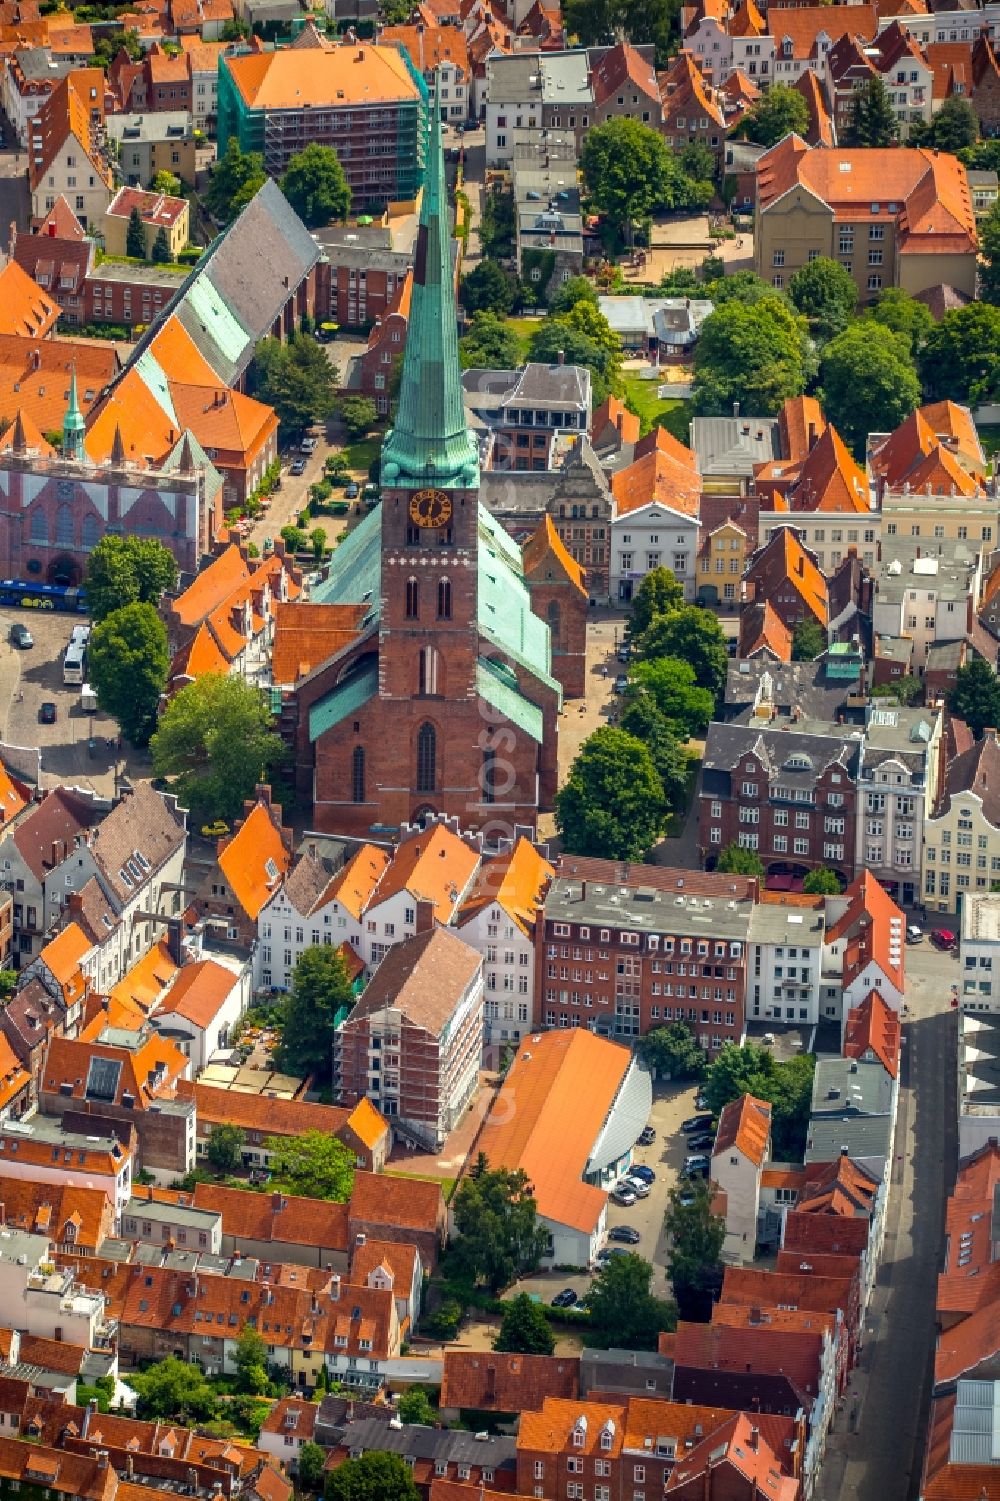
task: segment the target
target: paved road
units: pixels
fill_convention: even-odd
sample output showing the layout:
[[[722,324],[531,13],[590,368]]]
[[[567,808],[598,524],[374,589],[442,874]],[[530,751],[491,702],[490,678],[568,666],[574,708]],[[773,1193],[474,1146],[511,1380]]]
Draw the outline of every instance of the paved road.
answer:
[[[19,232],[26,232],[30,226],[30,197],[28,189],[26,153],[16,151],[8,145],[1,145],[0,150],[0,243],[4,250],[8,250],[10,226],[15,223]],[[5,132],[5,140],[11,140],[11,133],[9,125]]]
[[[850,1497],[860,1501],[908,1501],[917,1495],[927,1426],[934,1339],[934,1296],[941,1251],[945,1197],[954,1181],[956,1144],[955,1052],[957,1014],[950,1009],[950,985],[958,976],[958,961],[925,945],[907,949],[907,1000],[911,1016],[904,1028],[902,1083],[891,1199],[883,1263],[869,1310],[862,1358],[851,1380],[851,1394],[832,1434],[818,1489],[820,1501]]]

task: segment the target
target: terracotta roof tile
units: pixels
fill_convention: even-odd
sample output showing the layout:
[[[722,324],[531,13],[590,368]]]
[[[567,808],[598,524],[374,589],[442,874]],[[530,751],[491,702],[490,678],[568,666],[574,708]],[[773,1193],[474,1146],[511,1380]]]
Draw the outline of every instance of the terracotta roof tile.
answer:
[[[855,4],[850,7],[850,14],[845,10],[832,16],[826,6],[805,6],[792,9],[773,9],[768,12],[768,23],[779,56],[786,55],[786,43],[791,42],[791,56],[797,60],[820,59],[824,53],[819,38],[826,38],[831,47],[846,31],[872,41],[878,32],[879,20],[877,5],[871,4]]]
[[[184,966],[165,995],[156,1006],[155,1016],[179,1015],[199,1028],[205,1029],[209,1027],[232,992],[240,983],[239,976],[230,969],[212,960],[202,960]]]
[[[532,580],[543,578],[550,580],[561,576],[571,583],[586,597],[587,593],[585,569],[572,558],[558,534],[550,517],[547,512],[532,534],[522,545],[522,559],[525,577]]]
[[[291,866],[291,853],[274,821],[273,813],[265,803],[258,802],[218,855],[218,864],[237,900],[250,918],[255,919]]]
[[[0,271],[0,333],[32,338],[43,337],[53,329],[61,313],[59,305],[13,260],[9,260]]]
[[[772,1113],[770,1104],[747,1093],[726,1105],[721,1113],[712,1156],[730,1151],[734,1146],[757,1167],[761,1166],[766,1158],[770,1137]]]
[[[529,840],[521,837],[511,853],[487,858],[482,862],[473,887],[458,916],[460,928],[485,907],[495,903],[504,910],[524,934],[533,934],[539,908],[544,899],[545,892],[554,875],[554,869]]]
[[[844,891],[849,904],[841,917],[828,932],[827,942],[832,943],[847,938],[843,969],[843,986],[847,988],[871,960],[876,963],[897,990],[904,989],[905,966],[903,941],[905,922],[902,912],[871,872],[864,869]]]
[[[899,1016],[883,999],[879,993],[873,989],[859,1007],[849,1010],[846,1021],[843,1052],[846,1057],[861,1058],[871,1051],[894,1079],[898,1075],[901,1034]]]
[[[544,1400],[541,1410],[522,1412],[518,1432],[518,1451],[559,1454],[571,1451],[586,1456],[603,1456],[613,1461],[620,1456],[623,1444],[625,1409],[624,1402],[616,1404],[548,1397]],[[581,1417],[586,1417],[582,1446],[573,1441],[573,1432]],[[609,1421],[614,1426],[610,1450],[602,1441],[602,1430]]]
[[[576,1399],[579,1393],[580,1357],[564,1357],[553,1355],[530,1355],[445,1349],[440,1405],[445,1408],[461,1408],[501,1412],[539,1412],[550,1399]]]
[[[376,906],[405,890],[413,897],[433,902],[438,922],[447,923],[457,908],[479,866],[479,854],[449,829],[437,823],[432,829],[418,832],[403,840],[396,848],[371,903]]]
[[[810,1396],[818,1395],[824,1332],[817,1330],[786,1330],[728,1326],[723,1324],[696,1324],[680,1322],[674,1338],[674,1359],[677,1367],[682,1367],[757,1374],[780,1374],[791,1380],[800,1391]]]
[[[321,604],[276,601],[273,607],[274,629],[271,667],[273,683],[291,686],[357,639],[361,623],[368,611],[365,605]]]
[[[830,1252],[840,1255],[867,1252],[869,1229],[868,1221],[862,1217],[850,1218],[837,1215],[819,1215],[793,1210],[786,1215],[782,1249],[796,1252]]]

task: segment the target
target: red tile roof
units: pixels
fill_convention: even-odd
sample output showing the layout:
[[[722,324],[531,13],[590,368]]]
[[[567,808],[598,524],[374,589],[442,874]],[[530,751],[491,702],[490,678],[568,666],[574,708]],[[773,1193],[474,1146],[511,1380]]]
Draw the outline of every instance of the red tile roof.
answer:
[[[548,1398],[577,1399],[579,1392],[580,1361],[578,1356],[530,1355],[446,1349],[444,1353],[444,1370],[440,1400],[441,1408],[461,1408],[501,1412],[540,1411]]]
[[[732,1150],[734,1146],[757,1167],[761,1166],[766,1158],[770,1136],[772,1113],[771,1105],[749,1094],[744,1095],[725,1106],[720,1116],[713,1156]]]
[[[905,982],[904,940],[905,920],[902,912],[872,873],[865,868],[844,892],[849,904],[843,915],[827,933],[827,945],[846,940],[842,982],[845,990],[870,962],[874,962],[897,990],[903,991]]]
[[[792,1331],[729,1327],[725,1325],[681,1322],[674,1337],[673,1357],[677,1366],[722,1371],[782,1375],[791,1380],[800,1391],[810,1396],[818,1394],[824,1333],[817,1331]]]
[[[873,989],[859,1007],[851,1009],[847,1015],[843,1049],[844,1056],[862,1058],[867,1052],[875,1055],[894,1079],[898,1076],[900,1045],[900,1016],[886,1003],[878,992]]]

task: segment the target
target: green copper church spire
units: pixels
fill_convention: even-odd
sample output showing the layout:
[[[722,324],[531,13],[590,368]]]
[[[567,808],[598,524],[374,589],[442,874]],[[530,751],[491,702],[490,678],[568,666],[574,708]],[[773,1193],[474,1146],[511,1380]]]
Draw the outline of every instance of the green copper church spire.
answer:
[[[410,310],[396,422],[383,443],[380,477],[384,486],[432,485],[463,488],[477,485],[479,472],[477,443],[466,423],[462,395],[447,196],[442,145],[438,78],[431,116],[427,167],[417,240]]]
[[[71,372],[68,405],[64,418],[63,431],[62,457],[82,461],[86,454],[84,450],[85,418],[79,407],[75,365],[72,365]]]

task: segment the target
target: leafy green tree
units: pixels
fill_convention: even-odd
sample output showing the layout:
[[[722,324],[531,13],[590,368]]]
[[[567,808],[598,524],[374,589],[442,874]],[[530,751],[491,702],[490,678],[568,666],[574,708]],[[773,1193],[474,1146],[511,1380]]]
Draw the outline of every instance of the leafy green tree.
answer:
[[[637,859],[651,847],[661,830],[664,816],[664,792],[647,745],[621,729],[606,725],[593,733],[584,743],[571,768],[568,779],[556,798],[556,821],[567,852],[617,859]]]
[[[566,364],[586,367],[591,371],[594,406],[598,405],[610,394],[617,394],[621,389],[621,349],[609,349],[600,339],[601,328],[595,326],[595,333],[587,332],[581,326],[588,309],[587,303],[578,303],[569,314],[546,317],[532,335],[529,350],[529,359],[544,364],[555,364],[562,355]]]
[[[524,1292],[505,1303],[500,1330],[494,1342],[494,1350],[505,1352],[550,1355],[555,1347],[555,1338],[545,1311]]]
[[[513,369],[520,363],[521,353],[520,341],[515,331],[497,314],[490,312],[477,312],[472,317],[468,331],[459,342],[460,361],[463,369]]]
[[[153,192],[175,197],[181,193],[181,178],[164,169],[157,172],[152,179],[151,188]]]
[[[715,695],[711,690],[698,685],[694,667],[686,661],[671,656],[637,663],[633,671],[633,678],[638,687],[647,691],[666,720],[671,731],[678,740],[685,740],[702,735],[711,720],[715,704]]]
[[[680,0],[567,0],[564,16],[567,31],[578,37],[581,44],[588,47],[601,43],[612,44],[624,37],[636,45],[653,45],[655,49],[655,64],[657,69],[665,68],[675,50],[679,36]]]
[[[979,739],[987,727],[993,728],[1000,727],[1000,682],[990,665],[981,658],[975,657],[957,670],[955,686],[949,694],[947,702],[949,710],[953,715],[967,723],[974,736]]]
[[[372,1450],[357,1459],[348,1459],[326,1475],[324,1501],[420,1501],[421,1494],[414,1481],[411,1468],[398,1454]]]
[[[321,527],[316,527],[309,533],[309,540],[313,551],[314,561],[318,564],[322,562],[326,551],[327,541],[327,531]]]
[[[747,1093],[771,1104],[773,1155],[779,1160],[793,1160],[804,1148],[810,1108],[815,1061],[813,1055],[800,1055],[778,1064],[769,1049],[750,1044],[741,1047],[728,1043],[721,1050],[709,1068],[703,1090],[713,1114],[718,1115],[725,1105]]]
[[[284,760],[285,750],[262,690],[241,678],[211,672],[186,685],[167,704],[151,744],[155,775],[176,778],[175,787],[183,804],[191,809],[197,821],[207,822],[235,817],[261,781]]]
[[[670,614],[656,618],[637,643],[641,660],[654,660],[661,657],[681,658],[693,668],[697,684],[717,697],[725,685],[728,663],[726,639],[716,615],[693,606],[685,606]]]
[[[157,539],[106,534],[90,553],[84,586],[89,614],[94,622],[102,621],[112,612],[132,603],[158,604],[162,594],[174,588],[178,577],[177,564],[172,554]]]
[[[1000,399],[1000,309],[985,302],[973,302],[964,307],[947,312],[927,335],[920,358],[920,369],[925,398],[930,401],[948,399],[973,406]],[[987,266],[987,276],[992,277],[991,268]]]
[[[659,1332],[676,1328],[677,1310],[672,1302],[656,1299],[651,1290],[653,1266],[635,1252],[624,1256],[612,1258],[594,1277],[588,1296],[592,1324],[612,1338],[617,1348],[655,1348]]]
[[[807,894],[832,895],[839,895],[842,889],[842,884],[835,872],[824,867],[810,871],[805,877],[803,883],[803,891]]]
[[[634,643],[648,630],[655,617],[668,614],[681,608],[684,604],[683,588],[677,581],[672,571],[668,568],[661,566],[649,571],[642,580],[633,597],[626,632],[629,641]]]
[[[892,432],[920,403],[920,383],[910,354],[908,340],[880,324],[861,319],[832,340],[823,351],[820,369],[824,410],[858,460],[863,461],[869,431]]]
[[[185,1423],[209,1422],[216,1414],[218,1403],[214,1391],[200,1368],[173,1355],[152,1364],[148,1369],[130,1375],[130,1382],[138,1396],[138,1415],[145,1420],[161,1419]]]
[[[1000,198],[994,204],[979,227],[980,255],[980,286],[982,299],[994,305],[1000,303]]]
[[[884,290],[873,305],[866,310],[865,316],[883,324],[897,334],[905,335],[909,340],[911,353],[914,357],[918,356],[927,335],[934,325],[934,320],[929,307],[900,288],[891,287]]]
[[[694,181],[712,181],[716,174],[716,157],[709,147],[702,143],[692,142],[680,150],[679,157],[680,165],[685,176]]]
[[[666,806],[672,813],[684,807],[687,795],[690,755],[673,732],[671,725],[648,692],[631,693],[619,721],[619,728],[646,744],[661,782]]]
[[[896,142],[899,132],[899,123],[894,110],[890,93],[881,77],[876,73],[871,79],[855,88],[851,103],[850,121],[846,134],[846,144],[852,147],[888,147]]]
[[[483,194],[481,220],[478,229],[483,255],[493,258],[512,253],[515,235],[515,214],[513,194],[498,184]]]
[[[945,100],[929,122],[918,122],[910,129],[907,145],[927,147],[946,153],[957,154],[975,146],[979,138],[980,122],[972,103],[966,98],[953,94]]]
[[[470,315],[479,312],[488,312],[503,316],[509,314],[517,303],[519,287],[516,278],[494,259],[484,256],[472,271],[462,279],[460,294],[463,306]]]
[[[321,1130],[310,1130],[297,1137],[265,1137],[264,1148],[269,1155],[273,1187],[295,1196],[347,1203],[353,1187],[355,1162],[354,1155],[340,1140]]]
[[[756,851],[743,848],[733,841],[721,850],[715,869],[721,872],[763,878],[764,874],[763,864]]]
[[[93,628],[89,644],[89,677],[101,710],[116,720],[124,736],[135,745],[147,744],[155,726],[158,704],[167,680],[170,660],[166,629],[152,604],[132,603],[114,611]]]
[[[288,524],[280,529],[279,535],[289,552],[293,557],[304,549],[307,541],[307,535],[303,529],[293,524]]]
[[[310,1440],[302,1444],[298,1456],[298,1479],[301,1487],[312,1493],[317,1493],[322,1489],[327,1453],[317,1442]]]
[[[547,1232],[537,1221],[537,1205],[527,1176],[522,1169],[492,1168],[481,1158],[471,1173],[463,1179],[452,1201],[452,1212],[456,1238],[453,1244],[457,1262],[476,1283],[482,1283],[495,1295],[523,1274],[537,1267],[545,1251],[548,1239]]]
[[[717,307],[730,302],[738,302],[752,307],[762,301],[776,301],[791,308],[791,304],[785,296],[751,270],[745,269],[727,275],[723,274],[711,283],[706,292]]]
[[[426,1387],[418,1384],[401,1393],[397,1400],[396,1407],[399,1418],[403,1423],[432,1426],[436,1423],[437,1415],[429,1400]]]
[[[268,1384],[267,1369],[267,1345],[257,1330],[247,1323],[241,1331],[236,1342],[235,1359],[237,1370],[237,1380],[239,1391],[253,1395],[260,1395],[266,1392]]]
[[[308,228],[315,229],[346,218],[351,205],[351,191],[336,151],[331,147],[312,142],[290,157],[287,167],[280,181],[281,190],[291,206]]]
[[[871,697],[892,699],[906,706],[911,706],[919,702],[924,690],[921,681],[915,676],[908,674],[888,683],[875,685],[871,688]]]
[[[855,281],[846,269],[832,258],[818,257],[794,273],[789,283],[789,295],[796,308],[808,320],[813,335],[824,344],[847,327],[855,311],[858,295]]]
[[[229,140],[225,153],[215,164],[204,199],[208,211],[216,221],[225,225],[231,222],[267,181],[262,154],[257,152],[243,153],[235,137]]]
[[[579,275],[567,278],[558,288],[549,303],[549,311],[556,314],[567,313],[579,302],[588,301],[596,308],[598,304],[598,293],[595,285],[587,276]]]
[[[680,173],[659,132],[640,122],[626,117],[618,117],[592,127],[585,136],[580,158],[580,168],[592,206],[607,218],[618,235],[628,240],[634,227],[646,223],[657,210],[673,207]]]
[[[125,251],[127,256],[142,260],[146,260],[146,242],[144,225],[140,211],[138,207],[133,207],[130,213],[127,225]]]
[[[206,1157],[211,1168],[216,1172],[222,1174],[231,1174],[237,1172],[243,1164],[243,1152],[246,1140],[245,1131],[240,1127],[232,1124],[224,1123],[213,1128],[206,1150]]]
[[[792,642],[792,660],[797,661],[812,661],[828,648],[827,633],[813,617],[808,617],[797,623],[793,631]]]
[[[783,83],[775,83],[763,93],[740,126],[739,133],[757,144],[771,148],[791,132],[804,138],[809,128],[809,110],[804,96],[791,86]]]
[[[338,1012],[351,1005],[354,998],[350,980],[339,950],[329,945],[317,945],[304,950],[296,964],[277,1055],[278,1065],[283,1072],[299,1075],[311,1074],[321,1081],[329,1080],[332,1065],[332,1052]]]
[[[636,1050],[640,1058],[659,1075],[674,1079],[703,1078],[706,1066],[705,1054],[687,1023],[683,1021],[674,1021],[663,1026],[652,1028],[639,1039]]]
[[[711,1212],[711,1192],[705,1183],[699,1182],[684,1193],[676,1188],[670,1191],[665,1226],[670,1241],[667,1268],[680,1317],[687,1321],[710,1322],[713,1303],[721,1290],[723,1279],[721,1253],[726,1231],[725,1220]]]
[[[153,264],[168,264],[171,260],[171,251],[165,228],[161,226],[154,239],[151,254],[151,260]]]
[[[0,1001],[7,999],[16,992],[18,984],[18,972],[10,969],[0,970]]]
[[[349,395],[340,401],[340,413],[346,429],[348,438],[353,442],[366,436],[377,423],[378,415],[376,404],[372,398],[359,395]]]
[[[251,369],[251,381],[255,396],[275,409],[281,425],[283,438],[297,436],[314,423],[324,420],[333,414],[337,406],[338,372],[321,345],[308,335],[295,334],[286,343],[267,337],[257,347]]]
[[[772,295],[750,305],[733,299],[722,304],[705,320],[694,354],[693,410],[700,415],[731,414],[734,401],[740,401],[745,410],[761,415],[775,415],[787,399],[802,394],[811,371],[806,324],[785,299]]]

